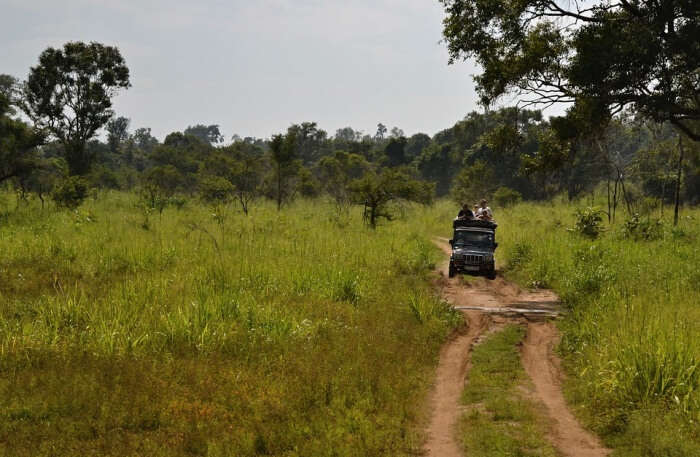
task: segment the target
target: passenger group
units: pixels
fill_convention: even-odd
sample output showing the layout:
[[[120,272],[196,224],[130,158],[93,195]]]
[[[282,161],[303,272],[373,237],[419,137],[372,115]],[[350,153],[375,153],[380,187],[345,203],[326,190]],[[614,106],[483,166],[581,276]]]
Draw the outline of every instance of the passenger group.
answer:
[[[493,221],[493,214],[491,210],[487,205],[487,200],[483,198],[478,206],[476,203],[473,206],[473,210],[470,209],[468,204],[464,203],[461,210],[459,212],[457,217],[460,219],[473,219],[489,221]]]

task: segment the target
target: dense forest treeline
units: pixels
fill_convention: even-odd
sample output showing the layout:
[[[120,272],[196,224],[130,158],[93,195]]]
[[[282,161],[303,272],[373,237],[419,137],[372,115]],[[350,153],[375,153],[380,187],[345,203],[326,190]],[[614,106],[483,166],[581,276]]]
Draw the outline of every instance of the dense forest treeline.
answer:
[[[450,196],[460,202],[471,202],[482,197],[493,199],[496,205],[506,205],[521,200],[544,200],[564,192],[571,200],[596,189],[600,184],[608,195],[608,217],[622,206],[630,213],[659,208],[676,200],[695,205],[700,198],[700,161],[697,143],[681,137],[671,125],[623,112],[596,129],[583,129],[568,116],[546,118],[541,111],[510,107],[470,113],[454,125],[431,136],[421,132],[407,137],[401,129],[380,124],[372,135],[347,127],[330,134],[313,121],[290,125],[284,132],[265,139],[235,135],[228,142],[217,125],[193,125],[158,140],[147,127],[132,128],[129,118],[118,116],[111,110],[111,99],[117,91],[130,87],[128,69],[116,48],[97,44],[67,43],[62,50],[47,48],[24,84],[9,75],[0,76],[0,154],[2,158],[0,184],[14,188],[23,200],[35,194],[43,203],[48,195],[60,206],[77,206],[92,188],[137,190],[149,206],[161,211],[167,204],[176,204],[185,197],[198,197],[211,202],[237,201],[244,213],[257,198],[271,198],[280,207],[298,196],[330,195],[341,208],[350,204],[365,204],[367,220],[373,225],[382,217],[391,218],[391,202],[404,199],[428,203],[435,197]]]

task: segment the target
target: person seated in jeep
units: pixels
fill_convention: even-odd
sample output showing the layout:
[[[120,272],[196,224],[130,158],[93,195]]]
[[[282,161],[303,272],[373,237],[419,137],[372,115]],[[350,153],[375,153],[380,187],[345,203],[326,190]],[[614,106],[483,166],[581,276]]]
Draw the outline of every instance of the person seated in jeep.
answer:
[[[491,221],[493,220],[493,214],[491,210],[487,205],[487,200],[483,198],[480,202],[480,207],[477,212],[476,217],[482,220]]]
[[[464,203],[462,206],[462,208],[459,212],[457,218],[460,219],[471,219],[475,218],[473,213],[469,208],[468,204]]]

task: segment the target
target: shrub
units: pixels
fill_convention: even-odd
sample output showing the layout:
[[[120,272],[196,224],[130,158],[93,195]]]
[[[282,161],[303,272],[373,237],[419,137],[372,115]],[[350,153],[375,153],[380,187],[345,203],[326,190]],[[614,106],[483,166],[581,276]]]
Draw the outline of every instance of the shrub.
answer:
[[[233,185],[227,180],[223,178],[215,176],[207,176],[202,178],[199,185],[200,191],[200,195],[203,201],[210,203],[225,203],[231,200],[234,189]]]
[[[495,204],[502,207],[506,207],[514,205],[522,201],[522,194],[515,190],[511,189],[507,187],[500,187],[493,193],[493,200]]]
[[[583,209],[577,209],[575,212],[576,223],[572,230],[591,239],[597,238],[603,230],[602,224],[603,218],[603,211],[590,207]]]
[[[663,222],[659,219],[653,219],[649,217],[642,218],[638,213],[636,213],[625,222],[623,229],[623,237],[630,238],[636,240],[643,240],[647,241],[659,239],[663,237]]]
[[[84,178],[77,176],[70,176],[57,185],[52,194],[52,198],[58,206],[70,209],[75,209],[81,204],[88,195],[88,186],[87,182]]]
[[[305,197],[315,197],[319,195],[320,191],[320,183],[307,168],[303,168],[299,174],[298,190],[301,195]]]

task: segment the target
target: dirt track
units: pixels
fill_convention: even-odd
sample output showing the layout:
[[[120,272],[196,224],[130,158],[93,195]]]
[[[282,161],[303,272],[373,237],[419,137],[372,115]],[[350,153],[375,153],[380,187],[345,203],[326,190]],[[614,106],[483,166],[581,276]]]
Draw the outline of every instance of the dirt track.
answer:
[[[602,446],[597,438],[581,426],[567,407],[561,388],[561,373],[557,356],[553,351],[559,336],[556,328],[548,319],[559,314],[558,298],[552,291],[525,291],[499,277],[492,281],[481,278],[466,283],[460,278],[447,279],[447,261],[439,269],[439,275],[436,284],[445,300],[464,313],[468,324],[468,330],[455,336],[442,348],[434,386],[430,401],[431,418],[427,431],[428,438],[425,447],[425,455],[432,457],[459,457],[463,455],[456,428],[461,413],[460,396],[468,376],[471,349],[489,329],[509,323],[517,323],[527,326],[527,335],[521,351],[524,368],[533,381],[535,399],[545,406],[549,419],[549,439],[561,454],[568,457],[602,457],[608,455],[610,451]],[[450,248],[446,239],[437,239],[436,244],[449,256]]]

